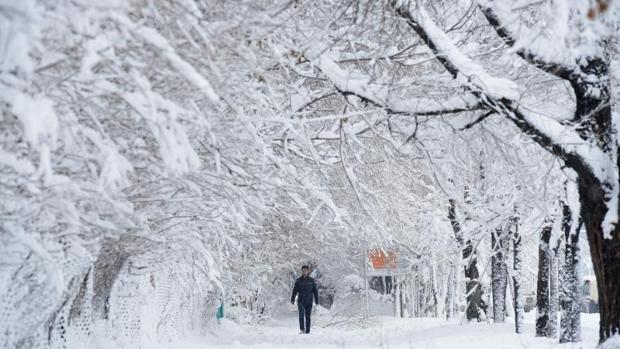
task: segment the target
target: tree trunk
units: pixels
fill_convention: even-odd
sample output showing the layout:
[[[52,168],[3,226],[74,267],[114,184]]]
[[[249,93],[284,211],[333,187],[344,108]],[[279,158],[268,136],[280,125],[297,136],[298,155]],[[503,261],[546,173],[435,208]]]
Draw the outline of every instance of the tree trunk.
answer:
[[[578,181],[581,206],[581,217],[585,225],[589,243],[592,260],[596,277],[598,292],[600,317],[599,338],[601,342],[612,336],[620,334],[620,226],[616,223],[610,233],[612,239],[604,239],[603,222],[607,209],[604,190],[596,179],[585,176],[580,176]]]
[[[548,333],[548,337],[557,338],[558,334],[558,322],[559,300],[559,289],[558,285],[559,269],[559,253],[561,242],[559,239],[555,244],[556,246],[550,251],[549,292],[549,312]]]
[[[448,320],[454,317],[455,309],[454,304],[455,306],[455,301],[456,275],[457,269],[455,264],[451,262],[449,268],[449,272],[447,280],[446,291],[446,299],[445,303],[446,313],[446,319]]]
[[[463,251],[463,258],[466,262],[464,269],[466,281],[467,307],[466,312],[468,321],[475,319],[482,322],[483,318],[480,314],[484,314],[486,306],[483,300],[483,293],[481,285],[479,281],[479,272],[477,266],[477,259],[472,242],[468,240]]]
[[[405,283],[401,282],[399,285],[398,293],[399,297],[400,313],[400,317],[403,318],[405,317],[405,309],[406,311],[405,305],[406,299],[404,299],[403,290],[404,285],[405,287]]]
[[[515,216],[513,220],[513,274],[514,296],[515,327],[515,333],[523,333],[524,303],[523,294],[521,285],[522,265],[521,254],[522,256],[521,238],[518,229],[518,220]]]
[[[395,317],[402,317],[402,309],[401,302],[402,300],[400,296],[400,290],[399,279],[398,281],[394,275],[393,278],[393,294],[392,294],[394,302],[394,311]]]
[[[545,226],[542,230],[539,243],[538,275],[537,282],[536,307],[536,336],[544,337],[548,337],[549,307],[549,261],[550,263],[549,242],[552,230],[551,226]]]
[[[580,294],[578,268],[579,260],[579,235],[581,228],[581,220],[576,228],[572,227],[573,220],[571,208],[565,203],[563,203],[563,218],[562,227],[564,235],[565,244],[564,251],[564,261],[562,277],[560,306],[561,308],[560,333],[560,343],[572,342],[576,342],[580,340]]]
[[[431,275],[430,273],[431,281],[431,289],[433,301],[433,313],[435,318],[438,318],[440,310],[439,309],[438,292],[437,288],[436,273],[435,268],[433,265],[431,268]]]
[[[477,266],[477,256],[475,249],[471,240],[464,241],[460,225],[456,218],[456,205],[454,200],[450,199],[449,202],[448,218],[450,221],[456,237],[457,241],[462,248],[462,257],[465,262],[464,271],[466,282],[466,297],[467,301],[466,316],[468,321],[475,319],[480,323],[486,307],[483,298],[483,294],[479,279],[479,274]]]
[[[419,298],[420,298],[419,291],[419,284],[417,274],[417,272],[414,276],[412,283],[411,292],[412,303],[413,309],[413,316],[416,317],[420,317]]]
[[[493,318],[495,323],[501,323],[505,321],[505,314],[507,282],[507,267],[505,259],[506,254],[505,251],[507,231],[501,228],[497,228],[491,235],[492,252],[491,265],[491,285],[493,309]]]
[[[585,57],[579,64],[580,74],[575,75],[571,82],[576,98],[575,121],[583,138],[594,143],[609,156],[609,160],[615,161],[616,169],[608,169],[615,172],[615,178],[611,176],[612,183],[601,182],[587,165],[592,163],[585,161],[582,167],[572,166],[578,174],[578,188],[581,207],[581,218],[584,222],[588,238],[592,260],[597,282],[600,316],[599,339],[601,343],[612,336],[620,334],[620,225],[615,221],[605,236],[604,227],[610,224],[603,224],[608,208],[618,210],[619,193],[612,190],[619,185],[618,181],[620,160],[616,132],[612,119],[611,107],[612,103],[610,90],[609,63],[606,57]],[[616,217],[620,212],[615,212]]]

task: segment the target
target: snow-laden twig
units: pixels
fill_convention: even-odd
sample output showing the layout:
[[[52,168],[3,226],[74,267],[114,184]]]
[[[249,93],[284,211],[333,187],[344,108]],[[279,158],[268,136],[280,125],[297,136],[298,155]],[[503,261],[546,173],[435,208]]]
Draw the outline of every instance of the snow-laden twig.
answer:
[[[450,97],[446,100],[442,101],[432,98],[403,99],[392,94],[389,85],[374,83],[369,76],[359,73],[352,73],[343,69],[333,60],[329,56],[325,48],[318,46],[307,50],[306,54],[311,62],[324,73],[340,92],[357,96],[373,104],[384,108],[388,113],[416,115],[437,115],[464,112],[479,109],[480,104],[476,97],[469,93]]]
[[[533,30],[525,26],[514,14],[508,2],[499,2],[491,0],[478,0],[479,7],[500,38],[516,53],[522,58],[542,70],[562,78],[567,79],[577,70],[575,57],[573,57],[573,53],[565,43],[566,35],[564,28],[566,28],[569,14],[568,4],[564,1],[552,1],[546,8],[546,13],[552,22],[549,28],[542,28],[538,30]],[[553,8],[553,17],[551,13]]]

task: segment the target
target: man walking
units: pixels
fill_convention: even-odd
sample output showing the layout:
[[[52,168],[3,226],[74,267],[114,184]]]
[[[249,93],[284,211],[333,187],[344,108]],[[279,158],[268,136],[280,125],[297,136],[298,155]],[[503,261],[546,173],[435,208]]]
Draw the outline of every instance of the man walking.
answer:
[[[300,333],[310,333],[311,321],[311,315],[313,299],[318,306],[318,291],[315,280],[309,276],[309,267],[305,264],[302,268],[302,275],[295,282],[291,299],[291,304],[294,304],[296,295],[299,294],[298,303]]]

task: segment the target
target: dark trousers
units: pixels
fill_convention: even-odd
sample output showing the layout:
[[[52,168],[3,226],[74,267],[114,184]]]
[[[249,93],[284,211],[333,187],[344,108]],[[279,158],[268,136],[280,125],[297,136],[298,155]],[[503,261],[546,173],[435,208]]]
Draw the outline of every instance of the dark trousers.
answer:
[[[308,303],[306,303],[298,302],[299,322],[301,332],[310,333],[311,321],[312,302]],[[304,318],[305,320],[305,326],[304,323]]]

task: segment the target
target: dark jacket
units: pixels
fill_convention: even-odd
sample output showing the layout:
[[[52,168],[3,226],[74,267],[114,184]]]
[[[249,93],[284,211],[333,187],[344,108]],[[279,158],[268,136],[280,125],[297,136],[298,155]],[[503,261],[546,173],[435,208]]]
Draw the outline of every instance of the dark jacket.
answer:
[[[306,277],[299,277],[295,282],[292,294],[291,301],[293,303],[298,292],[299,294],[298,304],[312,304],[313,296],[316,304],[318,304],[318,291],[317,286],[315,281],[312,277],[308,276]]]

